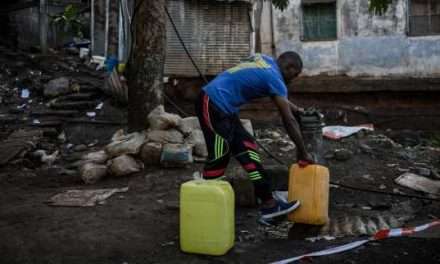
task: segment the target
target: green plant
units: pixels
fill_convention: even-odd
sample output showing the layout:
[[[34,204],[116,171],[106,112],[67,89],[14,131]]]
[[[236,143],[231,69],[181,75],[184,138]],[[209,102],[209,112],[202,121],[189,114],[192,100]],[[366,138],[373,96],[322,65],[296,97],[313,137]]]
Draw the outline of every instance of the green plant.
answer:
[[[375,13],[373,14],[381,15],[387,11],[389,6],[392,2],[392,0],[369,0],[369,6],[370,12]],[[281,10],[283,10],[288,7],[289,1],[290,0],[272,0],[272,4],[277,8]],[[264,0],[267,1],[269,0]]]
[[[69,32],[73,34],[77,37],[83,38],[83,23],[81,22],[80,15],[79,11],[77,7],[71,4],[66,6],[63,13],[58,15],[52,16],[51,17],[51,23],[62,26],[65,33]]]

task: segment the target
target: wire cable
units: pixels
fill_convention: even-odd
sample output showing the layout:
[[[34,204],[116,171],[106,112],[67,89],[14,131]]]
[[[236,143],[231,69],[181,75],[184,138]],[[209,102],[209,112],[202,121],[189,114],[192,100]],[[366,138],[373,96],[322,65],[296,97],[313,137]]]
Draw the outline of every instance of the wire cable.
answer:
[[[174,30],[182,46],[188,57],[197,71],[200,77],[202,78],[206,85],[208,82],[208,81],[204,75],[202,73],[194,60],[188,50],[182,38],[181,37],[179,32],[166,6],[165,7],[165,11]]]
[[[395,193],[388,192],[375,190],[356,187],[334,182],[330,181],[330,184],[343,188],[358,191],[386,195],[425,200],[440,202],[440,199],[433,198],[407,194]],[[206,83],[208,83],[206,77],[202,73],[196,63],[187,49],[183,40],[180,35],[176,26],[171,16],[168,11],[167,7],[165,7],[165,11],[181,44],[190,60],[195,68],[199,74],[200,78]],[[268,150],[254,137],[250,135],[261,148],[268,156],[276,161],[281,165],[285,166],[289,169],[289,166],[273,154]],[[179,107],[178,107],[176,103],[164,93],[165,97],[175,109],[186,116],[189,115]]]

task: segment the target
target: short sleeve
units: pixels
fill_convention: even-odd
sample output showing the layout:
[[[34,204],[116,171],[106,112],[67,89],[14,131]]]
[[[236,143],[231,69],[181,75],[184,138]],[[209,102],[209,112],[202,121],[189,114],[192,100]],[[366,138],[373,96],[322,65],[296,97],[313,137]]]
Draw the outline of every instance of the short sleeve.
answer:
[[[287,88],[284,82],[280,77],[276,75],[274,77],[273,75],[268,78],[268,85],[269,91],[268,91],[270,96],[279,96],[287,98],[287,93],[288,95]]]

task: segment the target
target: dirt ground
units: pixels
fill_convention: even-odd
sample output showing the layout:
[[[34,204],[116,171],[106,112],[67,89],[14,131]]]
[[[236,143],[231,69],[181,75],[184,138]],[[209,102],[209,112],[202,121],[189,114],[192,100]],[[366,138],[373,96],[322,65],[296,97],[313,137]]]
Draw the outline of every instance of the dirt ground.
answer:
[[[192,179],[194,172],[201,170],[202,164],[195,163],[185,169],[166,169],[148,166],[143,172],[127,177],[105,179],[93,185],[84,185],[77,172],[68,168],[73,156],[83,155],[81,151],[76,152],[66,148],[69,141],[76,145],[94,143],[85,152],[103,147],[113,132],[122,125],[95,123],[78,119],[91,109],[80,109],[76,114],[75,118],[39,119],[48,126],[33,126],[32,121],[32,111],[45,110],[48,100],[41,97],[41,88],[31,89],[32,103],[18,97],[19,90],[14,89],[15,77],[28,80],[21,85],[40,87],[39,78],[45,81],[66,74],[94,93],[87,100],[97,103],[108,100],[106,96],[99,93],[93,83],[100,79],[98,75],[88,75],[91,70],[66,59],[62,64],[50,63],[21,54],[11,54],[0,50],[2,65],[0,95],[3,101],[0,107],[0,140],[4,140],[17,128],[45,129],[45,134],[37,146],[52,151],[61,150],[61,159],[50,166],[42,163],[31,156],[34,148],[25,155],[15,158],[0,168],[0,263],[191,263],[195,264],[212,263],[267,263],[360,239],[371,221],[383,215],[393,219],[395,226],[410,226],[429,222],[440,217],[440,205],[438,201],[423,200],[405,197],[352,190],[333,185],[330,191],[331,240],[322,239],[314,242],[303,239],[318,236],[317,229],[281,221],[278,227],[266,228],[257,225],[257,209],[253,207],[236,206],[236,240],[234,248],[225,256],[215,257],[187,254],[181,252],[179,248],[179,188],[182,183]],[[429,170],[431,179],[437,179],[440,168],[440,148],[438,136],[418,131],[398,131],[389,130],[363,133],[338,141],[324,140],[322,153],[325,158],[325,165],[329,167],[333,183],[397,194],[417,195],[427,199],[432,196],[397,185],[393,180],[406,171],[417,172]],[[440,263],[440,228],[436,228],[409,238],[396,238],[369,244],[346,253],[313,259],[314,263]],[[128,192],[115,194],[102,204],[89,208],[55,207],[46,204],[50,197],[65,190],[78,189],[117,188],[130,187]],[[282,129],[266,125],[256,129],[258,137],[269,150],[288,165],[295,161],[294,150],[286,148],[287,137]],[[113,119],[116,124],[125,118],[125,113],[106,103],[106,109],[98,113],[96,121]],[[349,230],[334,230],[351,219],[361,219],[366,223]],[[287,173],[282,170],[274,175],[276,186],[285,187]],[[276,162],[262,154],[265,167],[275,166]],[[44,71],[35,78],[28,71],[41,68],[53,69]],[[68,142],[61,142],[57,137],[64,129]],[[21,111],[15,109],[25,101],[30,106]],[[232,163],[229,177],[233,173],[237,163]],[[54,120],[61,123],[53,129]],[[342,149],[345,154],[334,153]]]
[[[209,257],[180,253],[178,239],[178,191],[181,183],[191,179],[194,171],[200,169],[201,165],[196,165],[184,170],[149,169],[145,172],[125,178],[108,179],[89,187],[84,186],[77,176],[60,174],[58,169],[42,167],[36,170],[23,167],[8,166],[2,169],[0,175],[1,192],[0,197],[0,232],[4,238],[0,243],[1,263],[207,263],[266,263],[358,239],[354,237],[346,236],[330,241],[321,240],[314,243],[294,238],[268,238],[256,223],[256,209],[238,207],[236,217],[237,241],[233,250],[224,257]],[[424,195],[395,185],[392,180],[400,174],[386,165],[398,163],[400,168],[410,167],[416,161],[432,164],[438,169],[439,149],[417,150],[413,160],[405,160],[398,157],[394,149],[378,148],[372,154],[356,153],[347,161],[328,160],[332,181],[358,187],[376,189],[383,183],[389,191],[396,187],[407,194]],[[440,263],[439,241],[440,229],[433,238],[398,238],[372,244],[344,254],[314,259],[316,263],[370,263],[374,261],[393,263]],[[111,197],[105,204],[90,208],[50,207],[45,202],[49,197],[63,190],[81,188],[122,187],[129,186],[128,192]],[[380,202],[386,207],[371,210],[383,213],[392,205],[410,199],[354,191],[341,188],[331,188],[331,211],[338,212],[347,204],[354,209]],[[428,222],[440,215],[440,207],[438,202],[425,201],[420,204],[415,214],[410,217],[408,224]],[[347,148],[356,152],[357,144],[362,138],[353,137],[340,142],[324,141],[324,149]],[[284,161],[291,162],[294,157],[290,154],[279,153]],[[272,164],[271,159],[266,159],[265,164]],[[363,177],[366,173],[371,177]]]

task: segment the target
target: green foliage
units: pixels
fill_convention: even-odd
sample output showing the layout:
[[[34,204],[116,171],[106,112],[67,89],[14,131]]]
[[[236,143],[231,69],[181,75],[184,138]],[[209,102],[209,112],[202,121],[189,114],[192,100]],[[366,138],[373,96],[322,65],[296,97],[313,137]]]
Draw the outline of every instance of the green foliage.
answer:
[[[272,4],[277,8],[281,10],[285,10],[283,9],[287,8],[288,4],[289,4],[289,0],[272,0]],[[264,0],[266,1],[268,0]]]
[[[387,11],[389,6],[392,2],[392,0],[370,0],[370,4],[369,8],[370,12],[375,13],[373,14],[381,15]],[[288,7],[289,1],[290,0],[272,0],[272,4],[277,8],[281,10],[283,10]],[[267,1],[269,0],[265,0],[263,1]],[[366,0],[361,0],[364,1]]]
[[[392,0],[370,0],[370,4],[369,8],[370,12],[371,12],[377,15],[381,15],[385,13],[388,9],[389,6],[392,2]]]
[[[83,25],[80,19],[80,15],[79,11],[77,7],[71,4],[67,6],[66,5],[64,12],[61,14],[53,16],[51,16],[51,23],[62,26],[64,30],[65,33],[70,32],[72,33],[77,37],[83,38]]]

